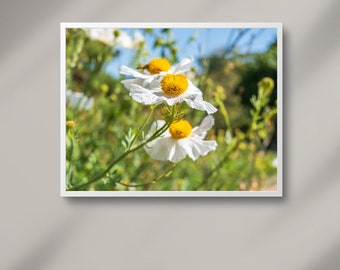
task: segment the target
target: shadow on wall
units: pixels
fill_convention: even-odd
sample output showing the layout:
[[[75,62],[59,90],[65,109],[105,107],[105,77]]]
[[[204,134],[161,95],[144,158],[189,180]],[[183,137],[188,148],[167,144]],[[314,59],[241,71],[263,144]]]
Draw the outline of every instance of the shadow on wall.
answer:
[[[298,49],[298,55],[301,57],[299,61],[300,65],[299,71],[300,79],[304,79],[316,73],[319,69],[324,68],[323,64],[327,59],[331,58],[335,51],[339,50],[340,37],[339,32],[340,18],[339,14],[340,6],[340,1],[334,0],[323,13],[322,12],[314,23],[310,25],[310,31],[303,37],[299,40],[302,40]]]
[[[326,269],[324,270],[333,269],[340,269],[340,258],[339,254],[340,246],[340,234],[337,236],[339,237],[337,243],[331,248],[326,249],[328,250],[324,250],[324,253],[319,255],[321,256],[315,260],[312,260],[312,262],[309,266],[304,269],[307,270],[315,270]]]
[[[47,265],[53,256],[54,258],[60,250],[67,242],[67,241],[71,241],[72,237],[71,236],[76,234],[76,232],[83,220],[83,218],[78,215],[72,215],[72,218],[67,217],[62,221],[53,229],[42,240],[38,241],[31,247],[29,252],[22,258],[18,259],[18,261],[7,269],[14,270],[25,270],[30,269],[39,270],[43,270],[47,269]]]

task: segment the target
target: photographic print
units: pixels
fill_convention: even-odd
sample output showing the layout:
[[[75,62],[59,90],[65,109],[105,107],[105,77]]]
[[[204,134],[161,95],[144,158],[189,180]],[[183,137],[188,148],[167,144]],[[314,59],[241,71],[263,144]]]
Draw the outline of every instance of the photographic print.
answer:
[[[61,196],[198,196],[267,196],[278,197],[282,195],[282,23],[74,23],[61,23]]]

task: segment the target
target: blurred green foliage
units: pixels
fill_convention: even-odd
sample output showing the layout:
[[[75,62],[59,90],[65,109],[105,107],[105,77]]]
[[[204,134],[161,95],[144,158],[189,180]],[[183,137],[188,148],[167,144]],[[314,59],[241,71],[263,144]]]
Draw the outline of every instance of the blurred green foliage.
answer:
[[[119,48],[89,38],[83,29],[66,29],[66,85],[71,91],[94,99],[94,106],[89,110],[67,103],[66,112],[66,172],[67,190],[163,190],[183,191],[200,190],[216,191],[229,190],[275,190],[277,169],[272,163],[276,156],[275,147],[269,147],[276,137],[276,44],[272,45],[266,53],[240,55],[233,52],[227,56],[215,54],[199,59],[201,73],[194,66],[191,72],[196,78],[192,80],[203,92],[204,99],[216,106],[219,110],[214,114],[215,126],[207,135],[207,139],[215,139],[218,144],[217,150],[195,161],[187,158],[175,164],[153,160],[141,149],[128,155],[114,166],[102,178],[87,184],[95,176],[103,173],[111,162],[124,152],[151,109],[133,101],[121,82],[123,77],[116,78],[105,72],[105,65],[119,57]],[[153,48],[161,48],[162,55],[168,58],[173,64],[179,60],[176,39],[170,28],[156,33],[151,29],[143,29],[143,35],[154,37]],[[205,116],[204,112],[194,111],[182,103],[181,105],[185,117],[194,126],[198,125]],[[143,43],[135,50],[133,62],[125,65],[139,66],[146,63],[149,53]],[[147,132],[153,120],[164,118],[161,105],[142,132]],[[195,36],[188,37],[188,42],[195,42]]]

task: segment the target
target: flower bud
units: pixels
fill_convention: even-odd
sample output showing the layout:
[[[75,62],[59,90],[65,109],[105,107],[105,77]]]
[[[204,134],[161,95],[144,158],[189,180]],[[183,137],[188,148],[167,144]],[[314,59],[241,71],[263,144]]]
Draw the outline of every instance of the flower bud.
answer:
[[[66,126],[69,128],[74,128],[76,124],[76,122],[72,120],[70,120],[66,122]]]
[[[264,77],[259,83],[258,81],[258,88],[262,90],[265,95],[270,95],[273,89],[275,84],[273,79],[268,77]]]

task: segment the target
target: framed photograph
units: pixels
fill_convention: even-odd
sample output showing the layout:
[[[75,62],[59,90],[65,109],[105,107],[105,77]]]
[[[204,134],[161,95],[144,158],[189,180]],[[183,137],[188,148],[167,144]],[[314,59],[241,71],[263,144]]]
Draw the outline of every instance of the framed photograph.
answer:
[[[282,197],[282,105],[282,23],[61,23],[61,86],[60,93],[61,179],[60,185],[62,197],[208,197]]]

